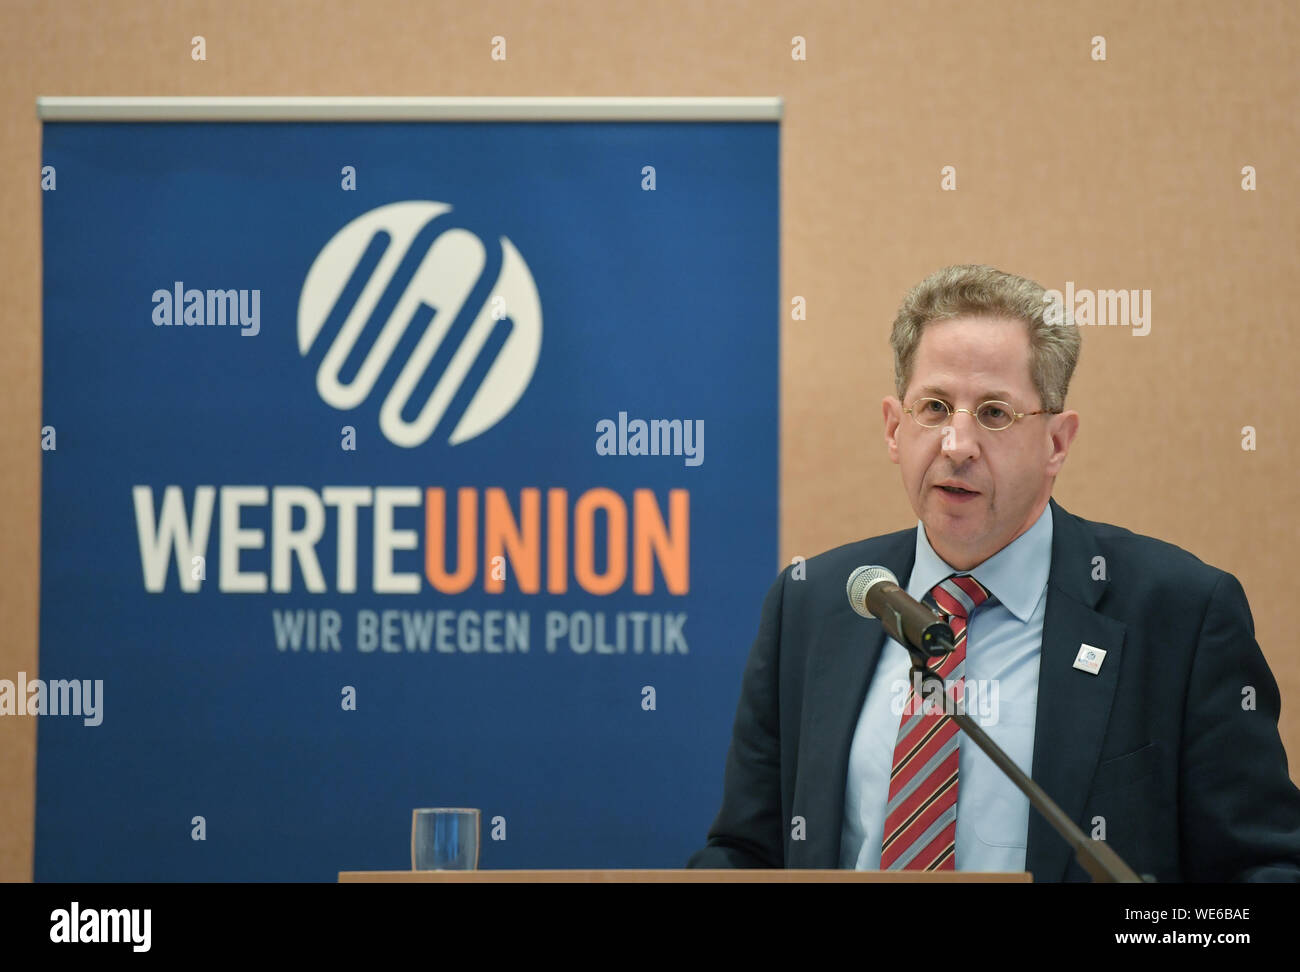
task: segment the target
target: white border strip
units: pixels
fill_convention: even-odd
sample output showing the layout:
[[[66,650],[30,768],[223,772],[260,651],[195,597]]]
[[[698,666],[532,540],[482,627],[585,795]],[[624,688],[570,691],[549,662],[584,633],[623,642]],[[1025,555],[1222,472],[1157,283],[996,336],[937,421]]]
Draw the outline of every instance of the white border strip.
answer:
[[[591,121],[780,121],[784,105],[780,97],[633,97],[613,98],[591,97],[37,97],[37,118],[49,122],[89,121],[156,122],[187,121]]]

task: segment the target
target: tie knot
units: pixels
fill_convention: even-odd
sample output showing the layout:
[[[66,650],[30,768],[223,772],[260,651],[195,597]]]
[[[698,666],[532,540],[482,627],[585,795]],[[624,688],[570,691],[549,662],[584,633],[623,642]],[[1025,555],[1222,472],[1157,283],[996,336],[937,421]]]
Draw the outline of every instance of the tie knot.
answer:
[[[968,619],[974,610],[990,598],[991,594],[973,576],[953,574],[930,589],[930,596],[941,611],[952,617]]]

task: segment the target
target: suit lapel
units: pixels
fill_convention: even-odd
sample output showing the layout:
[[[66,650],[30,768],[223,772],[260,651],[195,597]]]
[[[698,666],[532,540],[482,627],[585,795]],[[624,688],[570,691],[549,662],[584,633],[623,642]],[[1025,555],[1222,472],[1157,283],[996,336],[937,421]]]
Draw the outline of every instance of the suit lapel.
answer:
[[[806,819],[806,840],[792,842],[788,867],[838,868],[850,747],[868,688],[884,645],[884,631],[878,621],[861,618],[850,607],[843,593],[824,618],[821,629],[811,643],[801,709],[797,772],[793,800],[793,813]],[[865,563],[876,563],[891,569],[905,587],[915,559],[915,530],[889,537],[888,544],[877,549]],[[832,581],[843,592],[849,571]]]
[[[1068,817],[1079,822],[1099,757],[1120,671],[1125,625],[1094,610],[1109,580],[1093,578],[1101,551],[1085,522],[1067,513],[1052,500],[1053,530],[1052,555],[1041,647],[1032,777],[1061,807]],[[1072,854],[1069,847],[1037,810],[1030,809],[1025,865],[1037,882],[1063,880]],[[1108,652],[1097,675],[1072,668],[1083,643]]]

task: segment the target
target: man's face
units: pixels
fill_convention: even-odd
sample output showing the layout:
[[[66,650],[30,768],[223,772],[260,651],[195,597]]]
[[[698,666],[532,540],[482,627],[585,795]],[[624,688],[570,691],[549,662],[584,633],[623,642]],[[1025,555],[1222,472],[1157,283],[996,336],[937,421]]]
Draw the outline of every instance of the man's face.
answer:
[[[984,429],[968,412],[956,413],[940,428],[924,428],[901,410],[923,397],[940,399],[953,408],[975,409],[986,400],[1007,401],[1015,412],[1037,411],[1043,407],[1030,375],[1030,351],[1027,324],[1017,320],[960,317],[925,324],[915,357],[912,376],[903,403],[891,395],[883,400],[886,440],[891,460],[900,466],[907,496],[935,551],[956,570],[968,570],[983,562],[1025,532],[1042,512],[1078,427],[1078,413],[1026,416],[1000,432]],[[955,494],[939,484],[966,486],[973,494]]]

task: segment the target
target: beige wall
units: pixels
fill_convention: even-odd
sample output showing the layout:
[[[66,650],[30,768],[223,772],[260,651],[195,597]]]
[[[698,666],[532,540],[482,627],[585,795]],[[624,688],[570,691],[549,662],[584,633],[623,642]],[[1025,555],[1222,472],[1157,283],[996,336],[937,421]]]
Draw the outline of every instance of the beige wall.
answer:
[[[782,306],[797,294],[808,299],[808,320],[782,322],[782,559],[915,522],[881,438],[879,399],[892,388],[887,328],[906,288],[948,262],[986,262],[1049,285],[1151,290],[1152,332],[1139,339],[1123,328],[1088,328],[1070,402],[1083,422],[1055,495],[1070,511],[1166,539],[1239,576],[1253,604],[1258,636],[1286,700],[1282,730],[1293,767],[1300,759],[1300,663],[1287,567],[1297,544],[1297,249],[1300,209],[1297,67],[1293,58],[1300,8],[1287,0],[1248,3],[854,2],[473,2],[123,2],[119,0],[0,0],[0,253],[0,623],[0,678],[37,670],[40,379],[39,128],[33,104],[37,95],[779,95],[783,97]],[[28,717],[0,719],[0,880],[31,876],[35,725]],[[208,61],[190,61],[190,37],[206,36]],[[489,59],[490,37],[506,36],[508,61]],[[958,191],[939,190],[944,165],[956,166]],[[1240,169],[1256,167],[1259,191],[1242,191]],[[789,57],[794,34],[808,38],[805,63]],[[1242,451],[1240,429],[1256,426],[1258,450]],[[1090,59],[1092,36],[1107,38],[1107,61]]]

